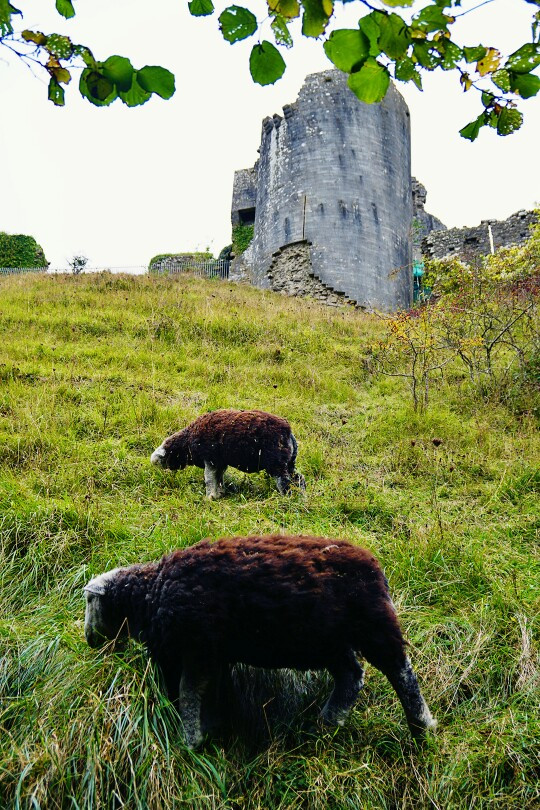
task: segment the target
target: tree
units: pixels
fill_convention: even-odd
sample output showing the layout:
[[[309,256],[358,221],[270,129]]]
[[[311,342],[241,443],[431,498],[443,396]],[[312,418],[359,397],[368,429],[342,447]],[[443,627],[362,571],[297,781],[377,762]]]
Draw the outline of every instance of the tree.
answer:
[[[175,93],[175,81],[172,73],[161,66],[146,66],[140,69],[135,69],[128,58],[117,55],[110,56],[103,62],[96,60],[91,50],[87,46],[74,43],[68,36],[55,33],[47,34],[42,32],[25,29],[18,33],[14,32],[13,17],[22,16],[21,11],[13,6],[9,0],[0,0],[0,44],[7,48],[28,64],[39,65],[49,75],[48,97],[56,106],[63,106],[65,102],[64,86],[71,82],[73,68],[82,68],[79,83],[80,94],[96,106],[107,106],[118,98],[129,107],[144,104],[154,93],[167,100]],[[73,0],[55,0],[56,11],[68,20],[75,15]]]
[[[87,265],[89,260],[85,255],[75,254],[68,262],[73,274],[81,274],[85,269]]]
[[[322,43],[326,55],[335,66],[349,75],[348,84],[359,100],[369,103],[382,101],[392,77],[401,82],[412,82],[421,90],[423,72],[436,70],[455,71],[464,91],[477,90],[481,108],[478,117],[460,130],[462,137],[474,141],[484,125],[494,127],[499,135],[507,135],[519,129],[524,118],[516,102],[535,96],[540,89],[540,77],[533,73],[540,63],[540,0],[522,0],[533,7],[531,35],[515,52],[505,56],[493,45],[459,43],[455,41],[453,25],[458,18],[496,0],[484,0],[469,9],[460,10],[462,0],[433,0],[424,6],[419,0],[343,0],[355,2],[364,13],[356,28],[335,30]],[[153,93],[169,99],[174,92],[174,76],[162,67],[148,66],[136,71],[127,58],[115,55],[102,62],[97,61],[88,47],[74,44],[67,36],[24,30],[16,36],[11,18],[22,13],[7,0],[0,0],[0,44],[10,48],[22,59],[37,62],[49,73],[49,98],[55,104],[64,105],[64,85],[71,80],[70,68],[80,63],[83,67],[79,83],[80,92],[93,104],[104,106],[119,98],[129,106],[145,103]],[[218,20],[223,37],[232,44],[258,34],[260,38],[251,50],[249,64],[252,80],[262,85],[273,84],[283,75],[286,65],[280,49],[292,48],[291,21],[301,17],[302,36],[322,38],[335,12],[334,0],[267,0],[268,14],[261,23],[249,8],[231,5],[220,13]],[[214,14],[213,0],[188,0],[189,12],[197,18]],[[66,19],[75,15],[74,0],[56,0],[56,9]],[[266,25],[270,27],[275,44],[261,37],[261,30]],[[394,8],[407,8],[398,15]]]

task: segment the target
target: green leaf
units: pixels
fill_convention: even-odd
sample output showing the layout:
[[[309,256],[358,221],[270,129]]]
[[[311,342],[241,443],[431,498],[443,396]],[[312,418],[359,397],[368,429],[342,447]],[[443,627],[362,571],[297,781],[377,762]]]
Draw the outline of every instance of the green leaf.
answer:
[[[302,5],[304,9],[304,13],[302,19],[302,33],[304,36],[316,38],[322,34],[326,28],[333,13],[333,4],[332,0],[302,0]]]
[[[136,72],[137,80],[142,89],[150,93],[155,93],[165,100],[171,98],[175,91],[175,77],[170,71],[160,66],[146,66]]]
[[[245,8],[233,5],[225,9],[219,17],[220,29],[225,40],[231,43],[242,40],[254,34],[258,26],[256,17],[252,12]]]
[[[71,1],[72,0],[56,0],[56,9],[63,17],[67,19],[72,18],[75,14],[75,10]]]
[[[41,32],[35,32],[28,30],[23,30],[22,35],[23,39],[28,42],[33,42],[39,46],[43,46],[47,44],[48,37]]]
[[[491,77],[492,82],[499,88],[505,92],[510,92],[511,89],[510,84],[510,75],[508,71],[504,69],[500,69],[492,74]]]
[[[0,36],[6,36],[13,33],[13,27],[11,23],[12,10],[10,4],[5,0],[0,0]]]
[[[441,66],[443,70],[452,70],[463,57],[463,53],[461,48],[449,39],[443,38],[437,42],[437,48],[442,57]]]
[[[369,55],[375,57],[381,53],[381,49],[378,42],[381,30],[379,23],[380,19],[386,16],[384,12],[373,11],[359,20],[359,27],[361,31],[367,38],[369,42]]]
[[[274,18],[271,24],[271,27],[273,31],[276,43],[289,48],[293,46],[293,40],[287,25],[287,19],[278,13]]]
[[[73,50],[74,54],[81,56],[86,66],[93,69],[97,69],[98,64],[94,58],[92,53],[88,47],[81,45],[74,45]]]
[[[413,52],[415,60],[423,67],[428,70],[434,70],[441,62],[441,57],[439,53],[434,51],[434,44],[430,42],[416,41],[413,47]]]
[[[422,87],[421,76],[415,68],[414,62],[408,57],[404,57],[404,58],[395,62],[394,75],[396,79],[405,82],[412,80],[421,91]]]
[[[79,84],[79,90],[84,97],[96,106],[107,106],[115,100],[118,94],[115,85],[111,80],[104,76],[97,70],[87,68],[82,71]]]
[[[495,97],[492,93],[485,91],[481,93],[481,100],[484,107],[489,107],[493,104]]]
[[[131,87],[134,69],[129,59],[116,55],[111,55],[104,63],[100,63],[99,67],[104,76],[116,85],[118,91],[127,91]]]
[[[134,72],[130,88],[126,91],[120,91],[119,96],[121,100],[126,106],[131,107],[139,106],[147,102],[151,98],[152,93],[145,90],[141,87],[137,79],[137,72]]]
[[[480,130],[487,122],[487,117],[485,112],[482,112],[475,121],[471,122],[460,130],[460,136],[473,142],[477,138]]]
[[[406,55],[409,46],[411,42],[411,36],[408,27],[403,19],[395,13],[381,16],[379,23],[381,33],[379,37],[378,43],[382,51],[392,59],[399,59]]]
[[[69,37],[53,33],[47,36],[46,48],[49,53],[59,58],[65,59],[69,59],[73,52],[73,45]]]
[[[480,46],[464,47],[463,52],[466,62],[469,63],[477,62],[485,56],[487,52],[487,48],[483,46],[479,45]]]
[[[430,5],[422,9],[414,19],[413,24],[427,33],[440,30],[440,31],[447,30],[449,24],[453,22],[454,18],[443,13],[442,8],[436,5]]]
[[[192,0],[188,4],[189,11],[192,16],[207,16],[212,14],[214,10],[214,6],[212,0]]]
[[[414,0],[382,0],[383,4],[392,7],[407,7],[413,5]]]
[[[284,73],[286,65],[281,55],[275,46],[267,41],[263,41],[253,47],[250,57],[250,71],[253,81],[261,85],[266,85],[275,83]]]
[[[48,90],[48,99],[53,102],[57,106],[64,106],[65,102],[65,95],[64,90],[54,76],[51,76],[49,83]]]
[[[505,67],[516,73],[528,73],[540,64],[540,44],[532,43],[524,45],[508,57]]]
[[[379,102],[384,98],[390,82],[390,76],[387,69],[370,56],[364,63],[360,70],[351,74],[348,80],[349,87],[360,100],[369,103]]]
[[[496,108],[486,111],[488,118],[488,122],[489,126],[496,129],[498,124],[499,117],[499,113],[497,112]]]
[[[529,98],[535,96],[540,89],[540,77],[532,74],[518,74],[510,73],[510,80],[511,90],[518,93],[523,98]]]
[[[298,18],[300,11],[300,6],[298,0],[267,0],[269,9],[272,13],[278,14],[288,19]]]
[[[369,56],[369,43],[365,35],[359,29],[342,29],[333,32],[323,46],[327,56],[336,67],[345,72],[351,73],[354,66],[363,62]]]
[[[505,107],[501,111],[498,118],[497,129],[497,134],[504,136],[508,135],[520,128],[523,121],[523,116],[521,112],[514,108]]]

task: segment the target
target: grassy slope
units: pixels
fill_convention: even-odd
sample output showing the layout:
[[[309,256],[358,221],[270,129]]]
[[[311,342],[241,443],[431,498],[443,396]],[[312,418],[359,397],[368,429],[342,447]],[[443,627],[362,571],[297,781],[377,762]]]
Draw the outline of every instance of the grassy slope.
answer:
[[[501,807],[506,809],[540,806],[538,620],[540,570],[537,545],[539,440],[533,423],[499,408],[475,404],[458,380],[436,392],[425,417],[413,415],[402,379],[372,379],[361,364],[362,351],[381,327],[366,315],[333,310],[222,282],[104,277],[5,278],[0,288],[0,804],[5,807],[291,808]],[[153,558],[204,537],[277,530],[345,537],[372,548],[386,568],[427,700],[440,723],[439,735],[422,752],[413,750],[398,702],[380,673],[368,668],[366,688],[346,728],[334,736],[307,737],[296,731],[261,753],[250,753],[241,742],[213,743],[194,755],[178,744],[174,716],[156,689],[144,655],[134,644],[125,654],[97,653],[86,647],[82,632],[82,586],[90,576],[114,566]],[[300,444],[299,467],[308,480],[307,496],[279,497],[266,477],[228,473],[237,490],[215,504],[205,501],[202,471],[192,468],[174,475],[150,467],[147,456],[163,437],[206,410],[226,406],[263,408],[289,417]]]

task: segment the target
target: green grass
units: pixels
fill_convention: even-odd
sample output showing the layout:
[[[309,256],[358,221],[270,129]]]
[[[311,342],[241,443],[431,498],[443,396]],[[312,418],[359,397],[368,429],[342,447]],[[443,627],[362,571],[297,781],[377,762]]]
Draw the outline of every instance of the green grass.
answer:
[[[499,403],[479,403],[455,374],[434,389],[427,413],[415,415],[403,379],[371,377],[362,358],[384,326],[365,314],[335,310],[238,285],[195,280],[104,276],[8,277],[0,283],[0,808],[194,808],[204,810],[363,810],[367,808],[540,808],[539,517],[539,439],[531,412],[516,415]],[[276,734],[268,746],[254,750],[243,739],[215,740],[194,754],[181,745],[176,715],[160,691],[143,651],[133,643],[124,651],[91,651],[84,642],[82,587],[90,577],[112,567],[152,559],[202,538],[279,530],[343,537],[373,549],[386,569],[425,696],[440,725],[437,736],[419,751],[411,744],[399,702],[382,675],[368,667],[365,691],[345,728],[334,735],[307,735],[299,718],[284,735]],[[205,500],[202,471],[191,467],[175,475],[150,466],[149,455],[164,437],[207,410],[222,407],[262,408],[288,417],[299,442],[298,468],[306,475],[308,492],[281,499],[268,478],[228,471],[229,496],[215,503]]]

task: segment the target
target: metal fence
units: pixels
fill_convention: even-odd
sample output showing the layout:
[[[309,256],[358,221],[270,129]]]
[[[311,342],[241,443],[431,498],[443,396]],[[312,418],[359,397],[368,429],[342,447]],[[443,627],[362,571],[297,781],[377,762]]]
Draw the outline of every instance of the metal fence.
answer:
[[[14,267],[0,267],[0,275],[22,274],[25,273],[36,273],[38,272],[45,273],[48,271],[48,267],[34,267],[30,268]]]
[[[199,277],[227,279],[229,275],[229,268],[230,264],[229,260],[219,259],[196,260],[185,257],[181,259],[160,262],[150,267],[150,273],[162,275],[172,275],[184,273],[191,273]]]
[[[144,275],[148,273],[148,268],[145,266],[134,266],[114,266],[84,267],[81,274],[98,273],[124,274],[131,275]],[[49,268],[49,273],[62,273],[73,274],[72,267],[63,268]]]
[[[203,278],[217,278],[225,280],[229,277],[229,260],[213,259],[199,260],[186,258],[177,260],[165,261],[152,265],[149,270],[146,266],[86,267],[81,271],[85,274],[107,272],[114,274],[143,275],[149,273],[159,275],[174,275],[186,273],[190,273]],[[50,274],[65,273],[72,274],[71,267],[64,268],[40,267],[30,268],[0,267],[0,276],[5,275],[29,273],[46,273]]]

